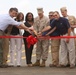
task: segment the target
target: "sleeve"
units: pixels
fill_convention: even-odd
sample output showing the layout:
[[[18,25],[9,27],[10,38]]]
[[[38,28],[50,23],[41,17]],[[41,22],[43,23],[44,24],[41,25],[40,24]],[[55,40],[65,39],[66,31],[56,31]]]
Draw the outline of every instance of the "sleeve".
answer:
[[[49,20],[49,18],[46,18],[46,26],[50,25]]]
[[[9,21],[9,25],[13,25],[18,26],[24,23],[21,22],[18,22],[16,21],[12,18],[10,18]]]
[[[53,20],[50,22],[51,29],[52,28],[54,28],[56,24],[54,23],[57,21]]]
[[[51,25],[50,24],[50,21],[48,21],[47,26]]]

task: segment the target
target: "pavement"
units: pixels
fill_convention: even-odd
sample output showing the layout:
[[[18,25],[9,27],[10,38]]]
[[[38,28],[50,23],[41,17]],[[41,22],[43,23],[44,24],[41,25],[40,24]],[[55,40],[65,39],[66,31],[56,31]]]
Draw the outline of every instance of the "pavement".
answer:
[[[26,59],[25,55],[24,46],[22,48],[22,54],[21,67],[16,67],[15,65],[15,67],[1,68],[0,69],[0,75],[76,75],[76,67],[72,69],[71,69],[68,67],[64,68],[50,67],[49,66],[50,63],[52,63],[51,60],[52,62],[51,57],[51,52],[49,48],[49,53],[48,58],[46,63],[46,67],[27,67],[26,63]],[[32,58],[32,62],[34,63],[36,58],[35,50],[36,52],[36,47],[34,47]],[[10,57],[8,54],[8,65],[10,62]],[[16,54],[15,53],[15,55],[16,55]],[[16,59],[15,58],[15,60],[16,60]]]

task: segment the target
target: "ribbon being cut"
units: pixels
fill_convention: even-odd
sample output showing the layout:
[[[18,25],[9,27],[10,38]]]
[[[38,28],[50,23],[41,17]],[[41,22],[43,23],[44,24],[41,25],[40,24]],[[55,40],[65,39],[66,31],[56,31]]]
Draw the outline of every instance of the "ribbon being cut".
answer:
[[[36,37],[32,35],[31,35],[26,39],[27,41],[27,45],[29,49],[30,47],[30,46],[35,44],[37,41],[37,37]]]
[[[30,48],[30,46],[36,44],[37,40],[37,36],[36,38],[37,33],[34,29],[32,34],[32,36],[31,34],[28,38],[27,36],[27,40],[26,38],[28,48]]]

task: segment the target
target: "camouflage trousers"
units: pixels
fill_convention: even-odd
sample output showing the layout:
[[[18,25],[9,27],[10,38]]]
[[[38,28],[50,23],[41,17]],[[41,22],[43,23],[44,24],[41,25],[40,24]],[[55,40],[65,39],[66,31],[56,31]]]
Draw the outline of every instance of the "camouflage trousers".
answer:
[[[41,60],[39,59],[47,60],[49,47],[49,40],[41,40],[39,39],[37,43],[36,54],[36,60]]]

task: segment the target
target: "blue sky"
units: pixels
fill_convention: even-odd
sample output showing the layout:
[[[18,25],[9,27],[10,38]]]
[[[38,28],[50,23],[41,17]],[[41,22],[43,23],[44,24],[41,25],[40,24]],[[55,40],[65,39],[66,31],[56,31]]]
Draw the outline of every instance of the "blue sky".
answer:
[[[4,13],[8,13],[9,8],[12,7],[17,7],[19,10],[20,11],[24,13],[25,14],[30,11],[31,12],[35,15],[33,16],[37,16],[37,13],[36,8],[39,7],[43,7],[44,11],[44,13],[47,17],[48,16],[48,12],[51,11],[55,11],[56,10],[60,12],[60,8],[66,6],[68,10],[68,14],[71,15],[72,15],[76,16],[76,0],[1,0],[0,3],[0,14]]]

